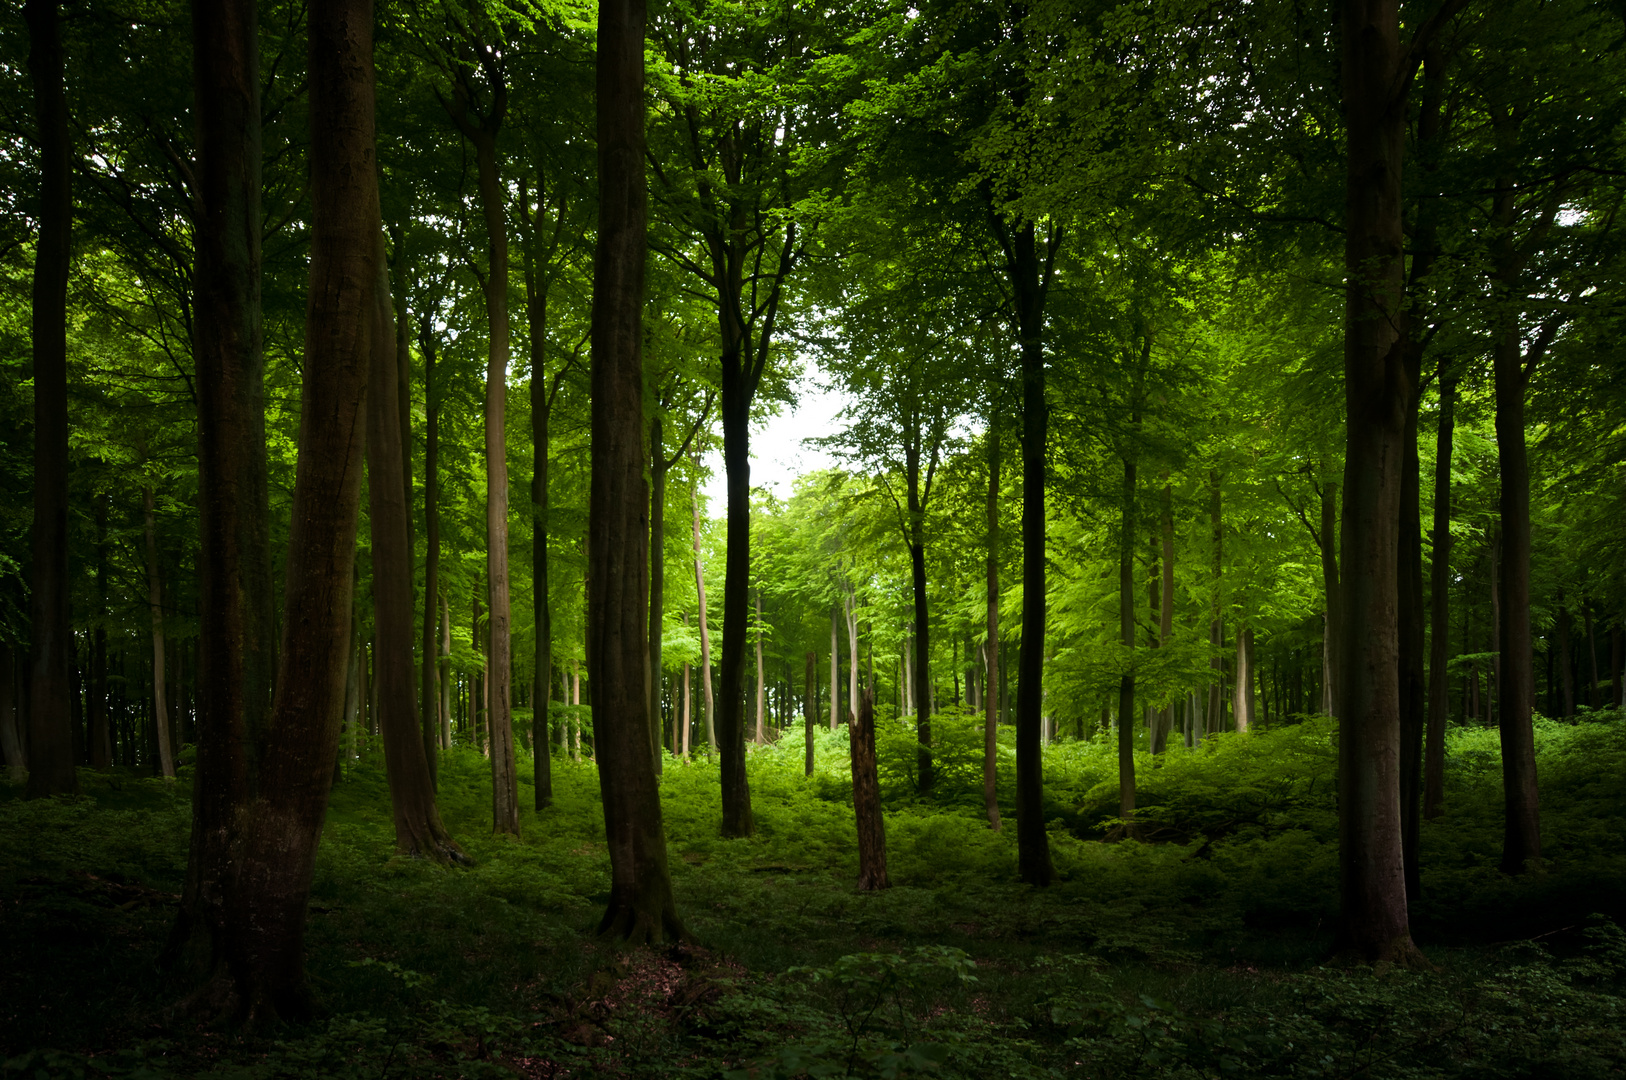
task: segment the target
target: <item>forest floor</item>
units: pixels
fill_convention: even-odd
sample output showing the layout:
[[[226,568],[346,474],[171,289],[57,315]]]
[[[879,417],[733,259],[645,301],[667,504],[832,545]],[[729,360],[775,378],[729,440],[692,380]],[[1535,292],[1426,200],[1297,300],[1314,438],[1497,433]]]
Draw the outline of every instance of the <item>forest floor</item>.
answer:
[[[1413,933],[1432,966],[1424,970],[1355,968],[1332,958],[1337,876],[1332,727],[1320,720],[1224,739],[1141,763],[1141,839],[1107,843],[1117,791],[1113,750],[1105,740],[1060,743],[1046,752],[1056,884],[1040,890],[1015,884],[1014,828],[993,834],[980,816],[973,723],[940,722],[942,778],[931,800],[912,794],[908,739],[881,741],[892,889],[859,895],[843,735],[819,732],[820,773],[802,777],[800,731],[751,755],[757,836],[727,842],[716,835],[716,767],[667,761],[662,797],[676,894],[693,945],[623,951],[593,935],[609,884],[595,770],[555,757],[555,806],[535,813],[527,781],[521,839],[491,836],[489,766],[472,750],[447,754],[441,769],[442,816],[476,863],[452,871],[393,855],[387,786],[376,754],[351,763],[335,791],[318,863],[307,936],[308,971],[325,1013],[310,1026],[244,1034],[175,1012],[198,973],[157,966],[185,869],[190,785],[84,771],[81,799],[30,803],[0,784],[0,1076],[421,1077],[437,1076],[1492,1077],[1590,1078],[1626,1073],[1626,853],[1626,717],[1598,712],[1580,724],[1538,726],[1547,865],[1516,880],[1497,872],[1501,814],[1495,732],[1452,730],[1446,816],[1423,827],[1424,898],[1414,907]]]

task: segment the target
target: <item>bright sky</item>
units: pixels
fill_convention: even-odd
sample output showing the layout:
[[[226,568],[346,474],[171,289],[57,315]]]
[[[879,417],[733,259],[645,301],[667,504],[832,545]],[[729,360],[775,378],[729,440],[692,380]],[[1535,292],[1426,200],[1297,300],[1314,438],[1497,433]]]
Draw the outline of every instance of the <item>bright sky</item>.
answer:
[[[837,465],[836,460],[820,449],[803,446],[803,439],[833,434],[838,428],[837,415],[846,403],[845,394],[820,388],[822,373],[811,360],[795,384],[798,403],[794,409],[787,407],[751,430],[751,482],[753,487],[768,488],[779,498],[789,498],[796,476]],[[702,489],[708,500],[708,517],[720,518],[726,509],[726,484],[719,438],[717,447],[704,458],[713,474]]]

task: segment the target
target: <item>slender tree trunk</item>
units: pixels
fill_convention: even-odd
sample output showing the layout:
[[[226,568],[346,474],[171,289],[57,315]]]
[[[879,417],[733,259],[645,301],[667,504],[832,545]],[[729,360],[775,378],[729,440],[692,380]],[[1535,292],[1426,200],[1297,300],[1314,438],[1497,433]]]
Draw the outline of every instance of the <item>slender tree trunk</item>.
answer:
[[[1431,569],[1431,629],[1427,728],[1425,746],[1423,815],[1430,819],[1439,817],[1444,811],[1444,746],[1449,707],[1448,666],[1449,661],[1450,563],[1453,541],[1450,532],[1451,510],[1451,466],[1453,455],[1457,379],[1443,359],[1439,366],[1440,415],[1436,438]]]
[[[999,616],[999,528],[998,505],[1001,460],[999,435],[991,409],[988,432],[989,478],[986,502],[987,547],[986,570],[986,619],[984,715],[983,791],[986,816],[993,831],[1001,831],[1001,824],[997,793],[998,706],[1000,621]]]
[[[68,452],[66,303],[72,219],[70,126],[65,93],[64,60],[57,0],[26,0],[22,10],[29,34],[28,68],[33,91],[40,160],[40,193],[31,316],[34,416],[32,562],[30,601],[31,663],[27,798],[78,793],[71,714],[73,645],[68,574]]]
[[[830,691],[829,696],[829,728],[833,733],[839,725],[839,632],[838,628],[839,608],[832,604],[831,611]]]
[[[762,634],[762,611],[760,587],[755,592],[755,612],[756,616],[755,633],[756,682],[755,705],[755,728],[754,741],[760,746],[766,742],[764,729],[766,704],[765,695],[766,691]]]
[[[885,833],[878,782],[873,695],[867,692],[861,697],[850,727],[850,746],[855,817],[857,830],[859,861],[858,891],[872,891],[888,888]]]
[[[650,734],[647,639],[644,550],[639,538],[649,536],[643,475],[642,310],[646,245],[647,192],[644,170],[644,76],[645,6],[643,0],[600,0],[596,90],[600,204],[593,286],[592,339],[592,427],[587,650],[594,705],[596,754],[612,875],[610,901],[598,931],[622,939],[653,943],[687,937],[677,914],[671,885]]]
[[[745,767],[744,666],[750,568],[749,453],[749,414],[752,392],[745,374],[748,358],[742,356],[740,335],[725,333],[722,390],[723,449],[727,492],[727,540],[723,602],[724,635],[720,668],[720,706],[717,727],[721,758],[722,832],[725,837],[746,837],[754,832],[749,785]]]
[[[438,788],[439,749],[444,749],[442,731],[445,724],[442,688],[438,685],[443,677],[438,651],[437,619],[441,618],[442,594],[440,563],[439,418],[442,393],[436,381],[437,353],[431,318],[421,318],[419,324],[420,349],[424,359],[425,431],[424,507],[425,527],[425,595],[422,643],[421,704],[426,758],[432,785]]]
[[[552,804],[550,716],[552,655],[551,583],[548,544],[551,509],[548,450],[550,442],[551,405],[543,376],[545,359],[546,292],[531,285],[533,273],[528,260],[527,274],[531,361],[532,484],[531,495],[533,522],[532,550],[533,564],[533,610],[536,640],[534,658],[540,691],[534,704],[532,733],[535,807],[539,812]]]
[[[370,362],[379,214],[373,125],[372,8],[368,0],[329,0],[310,9],[311,223],[310,284],[297,473],[293,497],[280,668],[270,726],[278,737],[265,748],[258,794],[247,810],[227,914],[227,967],[236,985],[239,1010],[249,1021],[309,1016],[310,1004],[303,971],[303,928],[316,851],[330,786],[344,684],[344,642],[349,629],[355,539],[365,430],[365,401]]]
[[[154,499],[151,484],[145,484],[143,490],[144,530],[148,600],[152,631],[152,689],[159,774],[167,780],[175,777],[174,757],[170,737],[169,709],[165,691],[165,640],[161,578],[155,532]]]
[[[1502,545],[1498,625],[1500,668],[1495,692],[1502,753],[1505,805],[1504,847],[1500,866],[1505,874],[1520,874],[1542,857],[1538,792],[1531,705],[1533,673],[1530,597],[1531,542],[1529,472],[1525,435],[1524,397],[1527,374],[1517,323],[1500,328],[1493,346],[1495,421],[1500,479],[1499,511]],[[1511,182],[1500,183],[1496,201],[1510,219],[1514,195]]]
[[[452,728],[452,685],[453,679],[450,663],[452,644],[450,603],[449,594],[442,585],[439,598],[440,606],[439,682],[440,692],[439,714],[440,718],[440,750],[447,751],[451,750]]]
[[[806,663],[804,687],[804,706],[805,776],[813,776],[815,764],[815,751],[814,728],[816,717],[816,698],[817,654],[811,650],[806,653]]]
[[[1417,446],[1418,390],[1414,390],[1408,407],[1403,442],[1403,466],[1397,558],[1397,628],[1400,723],[1400,805],[1404,872],[1409,903],[1421,898],[1420,860],[1419,856],[1423,758],[1426,721],[1425,641],[1420,493],[1420,464]],[[1415,362],[1408,360],[1411,376],[1420,376],[1420,356]]]
[[[1236,664],[1233,707],[1235,727],[1238,732],[1246,732],[1253,726],[1255,719],[1254,683],[1256,678],[1251,627],[1243,626],[1238,628],[1236,635]]]
[[[1160,504],[1161,575],[1161,603],[1159,613],[1159,647],[1172,641],[1174,610],[1174,525],[1172,505],[1172,492],[1165,472]],[[1172,704],[1164,706],[1159,715],[1157,737],[1154,748],[1159,754],[1164,751],[1168,737],[1173,729],[1174,717]]]
[[[848,581],[843,598],[845,619],[847,633],[849,657],[848,688],[849,723],[855,720],[860,701],[860,659],[856,599],[853,587]]]
[[[658,776],[662,768],[662,756],[659,751],[660,710],[658,700],[663,668],[662,661],[664,606],[664,554],[666,483],[668,468],[664,450],[662,421],[658,415],[651,420],[650,459],[649,560],[648,669],[650,676],[650,691],[649,714],[652,719],[652,731],[656,734],[655,767]]]
[[[1119,814],[1126,835],[1133,835],[1136,804],[1136,783],[1134,754],[1135,726],[1134,706],[1135,694],[1134,652],[1135,644],[1134,591],[1134,538],[1136,525],[1135,502],[1137,483],[1137,464],[1132,451],[1123,456],[1123,477],[1121,493],[1121,528],[1119,552],[1120,643],[1125,649],[1124,668],[1120,678],[1118,701],[1118,736],[1117,740],[1120,808]],[[1139,422],[1138,404],[1132,419],[1132,425]]]
[[[1336,716],[1339,681],[1337,666],[1340,654],[1339,635],[1344,622],[1338,560],[1337,538],[1339,533],[1338,494],[1339,484],[1328,480],[1320,486],[1320,552],[1326,609],[1323,655],[1323,680],[1322,711],[1329,716]]]
[[[925,561],[925,520],[920,478],[920,449],[917,442],[911,443],[907,465],[909,525],[908,545],[911,564],[914,628],[914,646],[913,681],[918,749],[919,790],[924,794],[932,789],[934,781],[931,716],[934,709],[930,664],[930,629]]]
[[[692,536],[697,593],[698,624],[701,644],[701,674],[705,715],[705,728],[708,751],[708,757],[717,753],[718,749],[715,725],[715,704],[711,674],[711,650],[707,614],[707,605],[700,542],[700,519],[697,499],[692,496]]]
[[[1211,653],[1209,665],[1212,674],[1207,693],[1206,734],[1220,731],[1223,719],[1223,662],[1221,654],[1224,644],[1222,593],[1223,551],[1223,528],[1220,478],[1217,470],[1209,470],[1210,493],[1209,510],[1213,557],[1212,568],[1212,591],[1209,641]]]
[[[1588,652],[1590,679],[1589,683],[1588,702],[1589,708],[1596,709],[1600,707],[1599,681],[1599,670],[1591,601],[1583,594],[1583,616]]]
[[[17,662],[17,648],[9,641],[0,640],[0,751],[7,769],[9,781],[14,784],[24,781],[27,770],[26,758],[18,720],[19,682],[19,666]]]
[[[1402,312],[1403,239],[1400,164],[1403,159],[1406,114],[1397,0],[1343,0],[1341,7],[1342,83],[1347,149],[1345,370],[1346,440],[1341,548],[1342,624],[1338,627],[1337,714],[1341,723],[1339,777],[1342,946],[1364,960],[1411,962],[1416,953],[1409,931],[1401,845],[1398,772],[1400,735],[1396,598],[1399,507],[1406,406],[1409,394],[1398,330]]]
[[[400,425],[398,356],[394,348],[391,293],[380,230],[370,373],[367,391],[367,462],[377,668],[373,682],[379,699],[378,721],[383,742],[397,848],[402,854],[429,858],[438,863],[467,861],[440,821],[424,734],[413,684],[413,637],[414,625],[409,490],[401,471],[402,447],[407,432]]]

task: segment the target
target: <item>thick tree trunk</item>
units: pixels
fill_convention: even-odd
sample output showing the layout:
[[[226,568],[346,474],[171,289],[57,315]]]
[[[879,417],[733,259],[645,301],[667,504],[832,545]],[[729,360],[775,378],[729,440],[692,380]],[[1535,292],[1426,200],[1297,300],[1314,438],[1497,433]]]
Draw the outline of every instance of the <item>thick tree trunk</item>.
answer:
[[[1423,814],[1428,819],[1438,818],[1444,811],[1444,745],[1449,707],[1448,665],[1449,661],[1450,561],[1453,542],[1450,532],[1451,510],[1451,466],[1453,455],[1457,379],[1442,359],[1438,375],[1440,410],[1436,439],[1431,566],[1431,629],[1427,727],[1425,747]]]
[[[923,793],[932,790],[934,779],[931,717],[933,710],[932,685],[930,671],[930,631],[925,560],[925,536],[924,505],[921,493],[919,447],[911,446],[907,470],[909,525],[908,545],[911,564],[914,628],[913,682],[918,750],[919,790]]]
[[[1411,961],[1416,952],[1409,933],[1401,844],[1399,800],[1399,704],[1396,596],[1399,506],[1408,387],[1398,331],[1402,313],[1403,238],[1400,175],[1405,133],[1405,64],[1399,40],[1397,0],[1344,0],[1341,6],[1342,84],[1347,146],[1345,372],[1346,442],[1341,543],[1342,625],[1338,627],[1337,712],[1340,721],[1339,804],[1341,879],[1341,946],[1366,961]]]
[[[365,401],[370,363],[379,214],[373,121],[372,6],[368,0],[334,0],[311,7],[309,35],[311,226],[310,282],[297,473],[293,497],[282,646],[270,727],[278,736],[265,747],[258,794],[248,807],[227,906],[227,958],[241,1014],[250,1020],[305,1017],[311,1010],[303,969],[303,932],[307,901],[336,752],[352,594],[352,569],[365,435]]]
[[[715,725],[715,703],[711,672],[711,648],[707,614],[707,605],[700,542],[700,519],[697,499],[691,496],[692,517],[692,537],[697,594],[698,625],[701,645],[701,674],[705,715],[705,728],[708,751],[708,757],[717,753],[718,749]]]
[[[1032,223],[1026,223],[1012,235],[1011,273],[1021,351],[1023,437],[1022,446],[1023,471],[1022,488],[1023,607],[1018,674],[1019,693],[1016,722],[1017,810],[1019,873],[1024,883],[1048,886],[1053,876],[1044,819],[1041,726],[1046,619],[1046,517],[1045,500],[1048,412],[1043,334],[1044,281]]]
[[[1505,811],[1502,869],[1507,874],[1523,874],[1531,861],[1541,859],[1539,804],[1531,705],[1533,670],[1530,601],[1531,534],[1529,500],[1529,473],[1524,420],[1525,363],[1517,325],[1501,329],[1493,346],[1497,447],[1501,483],[1499,501],[1502,543],[1499,625],[1500,668],[1496,696],[1503,765]],[[1512,201],[1511,191],[1497,197]]]
[[[384,239],[380,230],[366,424],[369,512],[372,552],[372,586],[377,668],[374,681],[379,697],[378,721],[381,732],[398,852],[443,863],[468,861],[440,821],[431,772],[413,682],[413,644],[414,624],[410,514],[405,478],[401,475],[402,447],[406,434],[400,424],[398,358],[394,348],[390,283],[384,260]]]
[[[431,318],[421,318],[419,326],[420,350],[424,356],[425,433],[424,505],[425,525],[425,597],[422,641],[421,704],[426,756],[432,784],[438,788],[439,749],[444,749],[442,731],[445,722],[438,642],[437,621],[442,615],[442,583],[440,579],[439,440],[440,389],[436,379],[437,356]]]
[[[144,544],[152,645],[152,696],[159,774],[167,780],[175,777],[174,755],[171,743],[170,711],[166,695],[166,665],[161,574],[157,547],[154,514],[154,496],[151,484],[144,484],[143,491]]]
[[[725,634],[722,645],[717,732],[720,743],[722,834],[727,837],[745,837],[754,831],[749,786],[745,768],[744,671],[750,563],[749,474],[748,422],[751,395],[747,390],[738,337],[730,348],[725,346],[722,409],[727,497],[727,541],[723,606]]]
[[[873,695],[867,692],[860,698],[857,712],[850,726],[850,747],[854,805],[859,857],[858,891],[872,891],[888,888],[885,831],[878,782]]]
[[[68,574],[68,452],[66,302],[72,220],[70,124],[67,107],[58,0],[26,0],[22,10],[29,34],[28,68],[33,91],[40,158],[39,221],[32,292],[31,327],[34,413],[32,563],[30,586],[31,663],[27,798],[78,793],[71,708],[73,647]]]
[[[1233,711],[1236,732],[1248,732],[1255,723],[1255,673],[1252,627],[1244,626],[1238,629],[1236,635],[1236,660]]]
[[[642,331],[647,202],[644,168],[644,78],[645,6],[643,0],[600,0],[596,88],[600,206],[593,280],[591,458],[587,651],[594,706],[596,754],[612,874],[611,895],[599,933],[638,942],[656,943],[686,937],[673,899],[651,743],[647,671],[644,548],[639,538],[649,536],[644,485]]]
[[[999,616],[999,528],[998,505],[1001,460],[999,436],[991,409],[988,433],[989,477],[986,501],[987,546],[986,569],[986,627],[985,658],[983,786],[985,813],[992,831],[1001,831],[1001,824],[997,793],[998,704],[1000,623]]]

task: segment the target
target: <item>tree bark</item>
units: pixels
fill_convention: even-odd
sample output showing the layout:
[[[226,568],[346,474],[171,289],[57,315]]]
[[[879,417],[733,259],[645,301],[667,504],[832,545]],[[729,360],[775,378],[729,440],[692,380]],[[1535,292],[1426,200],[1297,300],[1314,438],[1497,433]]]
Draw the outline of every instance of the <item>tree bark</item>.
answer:
[[[535,631],[534,661],[538,691],[533,707],[532,736],[535,809],[541,811],[552,804],[550,716],[552,653],[551,589],[548,544],[550,514],[549,457],[551,410],[562,374],[555,376],[551,394],[545,377],[549,279],[536,246],[536,220],[532,218],[523,180],[521,190],[523,226],[522,236],[530,369],[529,397],[531,410],[532,461],[531,502],[532,506],[533,612]],[[540,176],[537,195],[538,217],[544,200]]]
[[[152,656],[152,696],[159,774],[166,779],[175,779],[174,755],[171,743],[170,712],[166,695],[165,633],[163,622],[162,586],[155,531],[153,490],[150,484],[143,484],[143,512],[148,602],[151,624]]]
[[[701,674],[705,715],[705,729],[709,756],[716,754],[718,749],[715,725],[714,697],[711,673],[711,653],[703,565],[701,558],[700,535],[700,520],[697,498],[691,492],[692,520],[692,536],[697,593],[698,624],[701,644]]]
[[[829,696],[829,728],[833,733],[839,725],[838,711],[839,707],[839,607],[832,604],[831,611],[830,691]]]
[[[1233,710],[1236,732],[1248,732],[1255,722],[1255,673],[1252,628],[1248,626],[1238,627],[1236,635],[1236,663]]]
[[[1449,708],[1448,665],[1449,661],[1450,559],[1454,543],[1450,533],[1451,509],[1451,465],[1453,456],[1457,378],[1442,359],[1437,377],[1440,397],[1440,412],[1436,437],[1431,568],[1431,629],[1427,727],[1425,746],[1423,814],[1428,819],[1438,818],[1444,811],[1444,744]]]
[[[1209,641],[1211,653],[1209,665],[1212,676],[1208,688],[1205,724],[1207,733],[1219,732],[1223,718],[1223,684],[1224,678],[1222,652],[1224,644],[1223,609],[1222,605],[1223,541],[1222,498],[1219,473],[1211,469],[1209,473],[1210,492],[1209,509],[1213,555],[1211,612]]]
[[[1342,947],[1365,961],[1412,961],[1416,953],[1409,931],[1401,846],[1399,795],[1399,705],[1396,598],[1399,506],[1408,387],[1398,330],[1402,312],[1403,239],[1400,170],[1404,149],[1406,80],[1396,0],[1343,0],[1341,7],[1341,84],[1347,145],[1345,367],[1346,441],[1342,524],[1342,623],[1338,632],[1339,801]]]
[[[810,777],[814,774],[815,760],[815,747],[814,730],[816,707],[817,653],[810,650],[806,654],[806,662],[804,686],[804,705],[805,775]]]
[[[71,711],[73,650],[68,573],[68,450],[66,304],[73,211],[71,189],[71,150],[58,0],[25,0],[23,12],[29,35],[28,69],[33,92],[40,157],[39,223],[32,290],[31,335],[34,411],[32,558],[30,604],[31,663],[27,798],[78,793]]]
[[[1323,677],[1322,712],[1335,718],[1338,698],[1340,645],[1339,636],[1344,622],[1337,549],[1339,531],[1338,494],[1339,484],[1327,480],[1320,488],[1320,552],[1326,609],[1323,649]]]
[[[745,768],[743,679],[750,565],[749,454],[749,408],[755,387],[747,379],[740,338],[725,333],[722,390],[723,447],[727,496],[727,538],[723,608],[725,635],[722,645],[717,732],[720,743],[722,834],[727,837],[746,837],[754,832],[749,786]]]
[[[878,782],[873,695],[867,692],[861,696],[857,711],[850,726],[850,748],[859,860],[858,891],[873,891],[888,888],[885,831]]]
[[[1133,835],[1136,804],[1136,785],[1134,751],[1136,722],[1134,714],[1135,686],[1134,659],[1135,638],[1134,597],[1134,538],[1136,526],[1135,502],[1137,483],[1137,464],[1133,451],[1124,453],[1121,495],[1121,529],[1119,549],[1120,644],[1125,648],[1124,668],[1120,678],[1118,701],[1118,728],[1117,739],[1120,807],[1119,814],[1126,835]],[[1132,415],[1132,424],[1139,424],[1138,403]]]
[[[766,693],[764,659],[762,635],[762,610],[760,586],[754,591],[755,599],[755,620],[754,629],[756,672],[755,711],[755,725],[754,742],[760,746],[766,743],[765,730]]]
[[[227,912],[227,965],[235,985],[238,1012],[249,1021],[307,1017],[312,1010],[303,970],[303,928],[316,851],[330,786],[344,686],[345,638],[350,628],[352,575],[365,429],[365,401],[370,364],[379,215],[373,118],[372,6],[369,0],[331,0],[313,5],[309,24],[311,256],[298,462],[292,508],[282,648],[270,727],[278,736],[266,745],[257,795],[247,810]]]
[[[633,941],[653,943],[686,938],[672,893],[651,742],[647,672],[644,548],[639,538],[648,536],[644,482],[642,332],[647,201],[644,167],[644,79],[645,5],[643,0],[600,0],[596,86],[600,205],[593,280],[592,343],[592,423],[587,650],[595,720],[595,743],[612,877],[610,901],[598,932]]]
[[[984,714],[983,790],[986,816],[993,831],[1001,831],[1001,824],[997,793],[997,778],[999,654],[999,532],[998,499],[1000,487],[1000,441],[991,408],[988,433],[989,478],[986,503],[987,543],[986,574],[986,620]]]
[[[910,555],[914,626],[913,643],[914,647],[913,680],[917,741],[917,763],[920,793],[930,792],[934,782],[931,717],[934,705],[930,669],[930,630],[925,559],[925,520],[921,481],[921,450],[918,437],[911,441],[906,451],[908,523],[908,547]]]
[[[1174,601],[1174,526],[1172,504],[1172,492],[1165,472],[1160,501],[1161,580],[1158,641],[1161,647],[1171,642],[1173,635]],[[1166,705],[1159,712],[1153,748],[1154,754],[1164,752],[1168,738],[1172,731],[1174,718],[1172,705]]]
[[[425,529],[425,594],[422,646],[421,691],[426,757],[432,785],[438,787],[439,750],[444,748],[442,730],[446,723],[442,689],[439,685],[443,677],[438,645],[437,619],[442,617],[442,583],[440,579],[440,551],[439,428],[441,392],[436,379],[437,353],[431,318],[421,318],[419,324],[419,344],[424,358],[425,432],[424,505]]]
[[[438,863],[468,861],[440,820],[419,711],[413,685],[413,647],[414,615],[409,490],[401,471],[404,430],[400,425],[398,367],[389,277],[384,259],[384,236],[380,229],[366,423],[369,512],[372,549],[372,586],[376,651],[374,684],[379,696],[378,721],[384,747],[397,850],[403,854],[428,858]]]
[[[1414,389],[1408,404],[1403,443],[1403,469],[1399,513],[1397,563],[1397,631],[1400,722],[1400,802],[1403,862],[1408,902],[1416,902],[1421,896],[1420,861],[1419,853],[1424,742],[1426,723],[1426,690],[1420,490],[1420,464],[1417,446],[1418,391]],[[1408,360],[1410,377],[1420,377],[1420,354],[1415,362]]]

